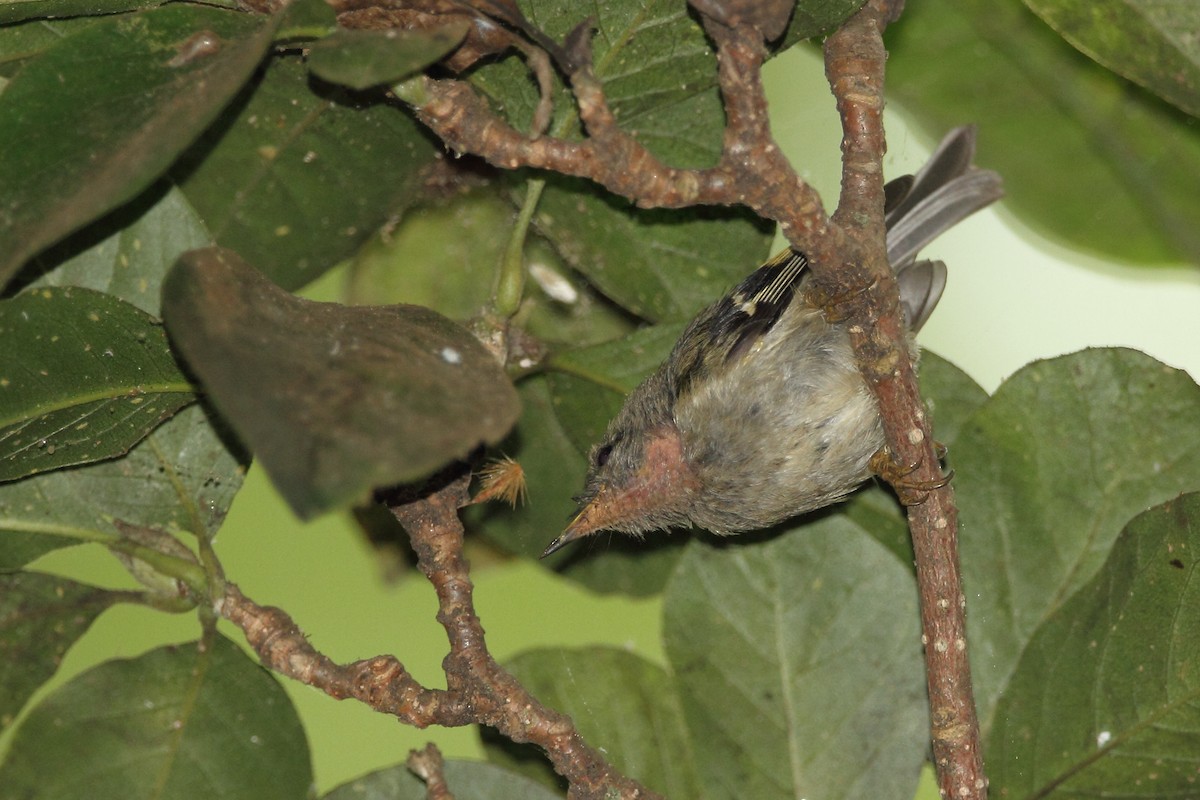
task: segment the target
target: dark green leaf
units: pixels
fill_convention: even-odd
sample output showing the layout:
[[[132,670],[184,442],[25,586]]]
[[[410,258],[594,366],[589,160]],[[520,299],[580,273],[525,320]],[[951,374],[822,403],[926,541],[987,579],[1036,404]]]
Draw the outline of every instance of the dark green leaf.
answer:
[[[500,797],[526,800],[557,800],[560,794],[550,792],[533,781],[490,764],[450,760],[445,763],[445,775],[448,786],[458,800],[495,800]],[[363,776],[336,788],[324,796],[323,800],[427,800],[426,784],[404,766],[394,766]]]
[[[5,193],[0,209],[0,284],[5,283],[30,256],[91,220],[133,198],[163,172],[238,91],[264,54],[272,33],[272,23],[259,17],[201,6],[179,4],[103,19],[74,32],[18,73],[0,97],[0,177]]]
[[[0,28],[0,77],[10,78],[29,60],[39,56],[56,45],[65,37],[96,22],[97,18],[83,17],[82,18],[47,20],[33,20],[23,23],[5,25]]]
[[[436,149],[411,118],[392,106],[370,103],[330,87],[309,87],[310,77],[299,58],[276,58],[233,117],[206,132],[199,144],[185,155],[173,174],[219,243],[242,254],[284,288],[299,288],[350,255],[402,206],[418,198],[420,170],[434,160]]]
[[[313,779],[307,744],[298,716],[279,683],[228,640],[217,636],[206,649],[194,643],[156,649],[135,659],[107,661],[69,682],[36,706],[18,729],[0,775],[0,782],[8,796],[131,800],[212,797],[228,800],[296,800],[307,796]]]
[[[1194,33],[1200,29],[1200,6],[1192,0],[1167,0],[1163,2],[1146,2],[1142,0],[1025,0],[1027,4],[1064,38],[1081,51],[1113,71],[1145,87],[1194,116],[1200,116],[1200,40]]]
[[[1123,525],[1138,511],[1200,486],[1200,388],[1185,374],[1129,349],[1089,350],[1027,366],[1011,377],[960,431],[954,446],[961,529],[961,548],[975,689],[985,733],[995,718],[995,706],[1031,636],[1042,623],[1098,572]]]
[[[827,797],[908,800],[914,793],[927,742],[925,698],[914,581],[908,568],[849,521],[835,515],[752,546],[692,541],[671,580],[664,601],[664,642],[679,690],[707,798],[770,798]]]
[[[0,485],[0,569],[15,569],[48,551],[83,541],[110,540],[118,535],[114,519],[139,527],[171,532],[186,531],[195,536],[210,536],[216,531],[242,482],[245,464],[227,446],[220,433],[214,429],[205,408],[194,404],[167,421],[123,458],[75,468],[55,471]]]
[[[469,332],[433,311],[416,306],[353,307],[304,300],[282,291],[230,251],[213,248],[187,253],[167,278],[164,288],[164,315],[173,339],[217,405],[257,457],[296,513],[303,517],[361,500],[374,488],[421,479],[483,443],[494,443],[507,433],[520,412],[516,393],[496,360]]]
[[[360,90],[401,80],[435,62],[459,44],[467,33],[468,24],[464,19],[441,27],[406,31],[397,29],[377,30],[342,29],[314,44],[309,52],[308,66],[313,73],[326,80]]]
[[[212,241],[202,221],[179,190],[173,188],[160,195],[146,193],[110,217],[114,234],[94,243],[97,226],[71,237],[33,261],[29,269],[44,273],[29,285],[35,287],[78,286],[110,294],[156,317],[160,314],[162,280],[170,267],[186,251],[211,245]]]
[[[586,742],[602,750],[616,769],[667,797],[700,798],[702,794],[680,705],[670,676],[661,668],[625,651],[599,647],[579,650],[536,650],[518,656],[505,666],[543,703],[571,717]],[[525,772],[557,789],[559,781],[546,760],[540,757]],[[504,746],[489,746],[488,759],[514,769],[522,768],[522,760],[515,760]]]
[[[784,37],[784,43],[790,43],[826,35],[847,19],[863,5],[862,0],[820,0],[816,2],[797,2]]]
[[[1071,246],[1111,259],[1149,262],[1184,259],[1200,262],[1200,197],[1195,176],[1200,175],[1200,140],[1191,120],[1080,55],[1020,4],[969,0],[932,0],[912,6],[898,25],[889,28],[888,95],[918,116],[926,130],[937,134],[966,120],[979,124],[980,163],[1004,176],[1008,205],[1028,225]]]
[[[0,574],[0,730],[7,728],[33,692],[55,673],[66,651],[115,600],[115,596],[108,591],[54,576],[35,573]]]
[[[1100,573],[1040,626],[1026,646],[999,707],[987,750],[992,796],[1014,798],[1194,797],[1200,764],[1200,694],[1195,669],[1200,662],[1200,605],[1197,601],[1200,547],[1200,496],[1190,493],[1139,515],[1122,531]]]
[[[0,350],[0,482],[68,466],[94,462],[122,455],[180,408],[195,400],[194,389],[175,362],[161,324],[141,310],[108,295],[80,288],[37,288],[0,303],[0,335],[7,345]]]
[[[154,7],[162,4],[162,0],[5,0],[0,6],[0,24],[5,24],[40,18],[53,18],[83,16],[97,16]]]

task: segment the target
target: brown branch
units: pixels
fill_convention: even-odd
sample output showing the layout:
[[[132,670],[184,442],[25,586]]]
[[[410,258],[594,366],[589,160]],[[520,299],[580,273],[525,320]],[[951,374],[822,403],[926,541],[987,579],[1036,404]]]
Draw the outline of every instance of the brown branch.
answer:
[[[464,474],[424,498],[395,500],[389,506],[410,535],[420,568],[434,586],[439,602],[438,619],[447,632],[451,650],[443,661],[447,690],[428,689],[420,684],[394,656],[380,656],[340,666],[313,648],[295,622],[281,609],[257,605],[232,584],[227,585],[225,595],[214,605],[217,613],[239,626],[265,666],[325,692],[336,699],[353,698],[416,727],[480,724],[492,727],[514,742],[530,742],[544,750],[557,772],[569,781],[572,798],[627,798],[631,800],[652,800],[659,796],[620,773],[581,738],[570,718],[542,705],[509,673],[497,664],[486,648],[484,632],[473,606],[473,587],[463,552],[463,529],[457,510],[467,502],[468,476]]]
[[[426,800],[455,800],[454,796],[450,790],[444,775],[444,760],[442,754],[435,744],[429,742],[423,750],[411,750],[406,762],[406,767],[426,783]]]
[[[930,708],[934,759],[941,797],[981,800],[988,795],[966,643],[965,602],[958,559],[957,514],[952,487],[947,484],[931,491],[912,492],[908,486],[936,486],[942,479],[930,421],[926,415],[913,365],[907,354],[906,331],[882,243],[884,239],[882,158],[885,148],[882,121],[885,52],[882,42],[883,27],[897,16],[903,3],[873,0],[825,42],[826,74],[836,98],[843,123],[843,178],[841,198],[834,220],[853,233],[847,238],[876,244],[861,251],[873,288],[850,329],[860,367],[878,401],[889,451],[905,477],[895,485],[907,508],[915,557]],[[916,465],[910,473],[904,465]]]

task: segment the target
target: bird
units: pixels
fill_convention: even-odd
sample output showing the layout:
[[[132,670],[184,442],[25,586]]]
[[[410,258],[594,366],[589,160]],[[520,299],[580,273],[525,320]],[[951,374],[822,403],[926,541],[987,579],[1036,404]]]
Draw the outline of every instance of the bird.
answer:
[[[830,318],[805,295],[810,263],[804,252],[789,248],[770,259],[690,322],[663,363],[627,396],[623,406],[589,453],[584,492],[575,498],[580,507],[563,533],[546,547],[543,558],[579,539],[605,529],[635,535],[691,525],[722,536],[760,529],[843,500],[871,475],[871,458],[885,446],[878,407],[857,367],[846,324]],[[947,270],[943,262],[916,258],[919,251],[942,232],[1004,195],[1000,175],[973,165],[976,136],[974,125],[952,129],[919,172],[890,181],[885,188],[886,246],[909,332],[916,333],[932,313],[945,288]]]

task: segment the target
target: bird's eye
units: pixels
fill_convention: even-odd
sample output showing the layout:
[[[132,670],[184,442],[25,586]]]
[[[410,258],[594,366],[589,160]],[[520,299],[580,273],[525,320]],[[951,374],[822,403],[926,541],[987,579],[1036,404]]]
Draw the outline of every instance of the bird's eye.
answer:
[[[601,446],[595,453],[593,459],[597,467],[603,467],[608,461],[611,455],[613,448],[612,443]]]

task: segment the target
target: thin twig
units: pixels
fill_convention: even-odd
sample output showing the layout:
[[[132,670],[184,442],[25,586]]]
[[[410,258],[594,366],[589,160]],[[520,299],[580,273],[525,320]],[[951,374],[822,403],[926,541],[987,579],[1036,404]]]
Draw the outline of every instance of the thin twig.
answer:
[[[424,688],[395,657],[383,655],[341,666],[314,649],[295,622],[281,609],[257,605],[232,584],[227,584],[224,597],[215,604],[216,612],[242,629],[264,666],[318,689],[337,699],[353,698],[416,727],[478,724],[493,727],[512,742],[529,742],[543,749],[558,772],[571,784],[571,796],[581,800],[619,797],[629,800],[655,800],[659,796],[620,773],[581,738],[570,718],[539,703],[512,675],[497,664],[487,649],[484,632],[473,606],[473,588],[463,550],[463,529],[457,510],[468,501],[466,474],[425,497],[394,501],[389,507],[409,532],[420,568],[434,586],[439,602],[438,619],[447,632],[451,650],[443,662],[448,689],[442,690]]]

